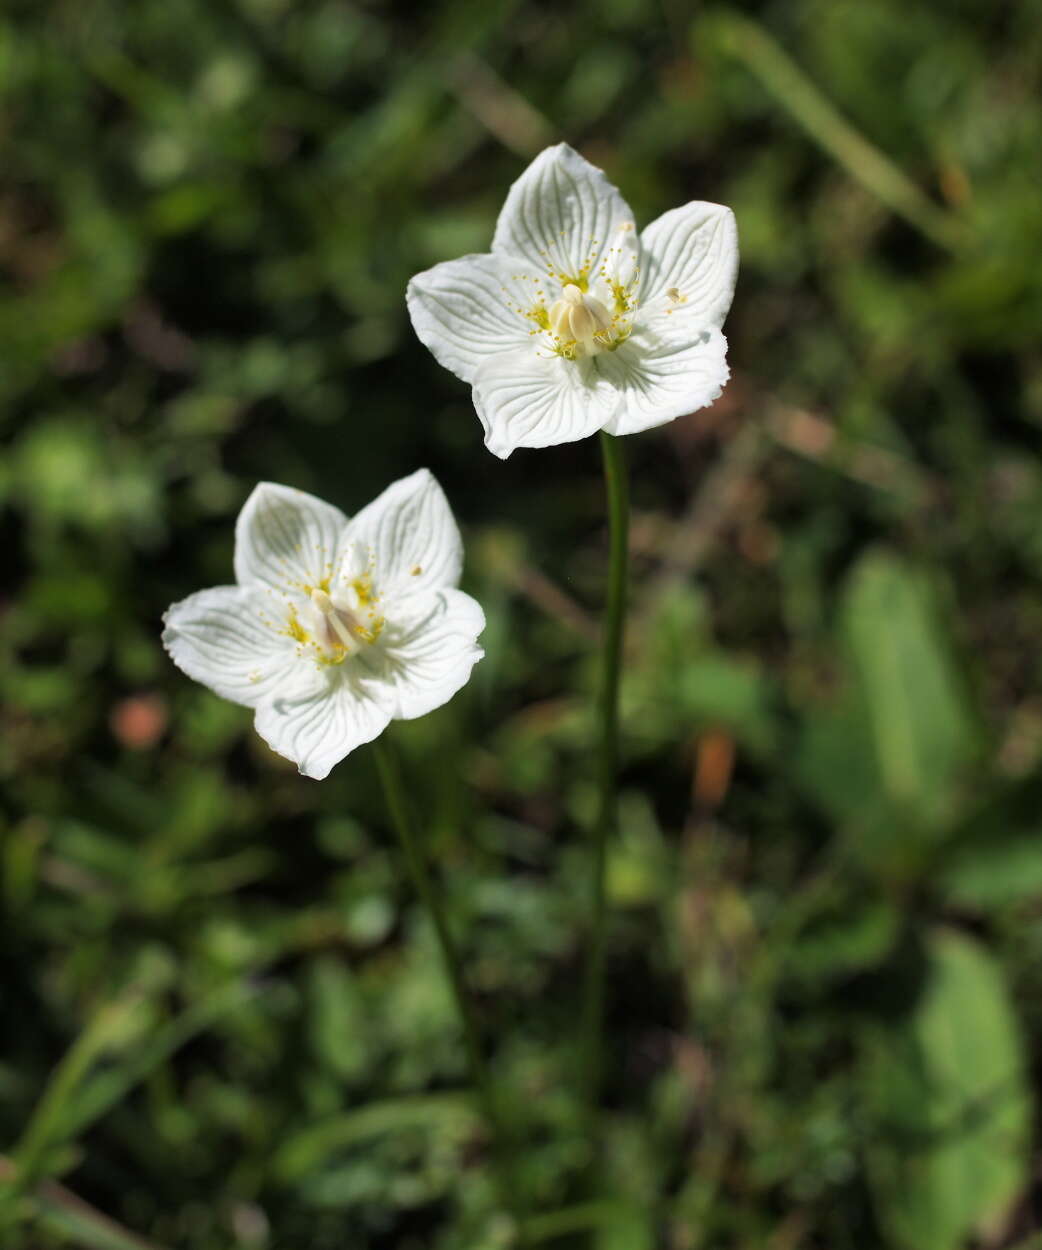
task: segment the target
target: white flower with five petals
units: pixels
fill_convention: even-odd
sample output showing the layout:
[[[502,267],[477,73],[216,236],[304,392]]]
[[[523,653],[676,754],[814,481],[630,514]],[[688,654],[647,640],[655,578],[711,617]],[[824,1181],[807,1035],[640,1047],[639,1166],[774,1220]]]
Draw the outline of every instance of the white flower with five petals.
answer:
[[[236,525],[234,564],[237,585],[203,590],[172,606],[164,616],[163,644],[179,668],[223,697],[255,709],[255,729],[273,750],[295,762],[301,773],[320,780],[354,748],[377,737],[392,719],[414,719],[443,704],[464,685],[483,652],[475,641],[486,623],[479,603],[456,588],[463,563],[459,531],[440,486],[426,469],[396,482],[350,520],[336,508],[302,491],[270,483],[258,484],[243,507]]]
[[[564,143],[543,151],[511,187],[496,226],[491,252],[442,263],[412,278],[406,296],[414,330],[440,363],[470,384],[488,448],[503,459],[517,447],[541,447],[580,439],[600,429],[619,435],[649,429],[713,402],[727,380],[726,341],[720,329],[732,299],[738,264],[737,230],[731,210],[712,203],[692,202],[663,214],[638,236],[629,207],[605,175]]]

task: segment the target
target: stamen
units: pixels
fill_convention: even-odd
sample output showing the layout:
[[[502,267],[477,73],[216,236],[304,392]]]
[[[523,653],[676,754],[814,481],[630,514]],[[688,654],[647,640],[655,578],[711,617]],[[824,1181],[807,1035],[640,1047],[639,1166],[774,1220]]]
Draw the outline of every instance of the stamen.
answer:
[[[321,663],[338,664],[358,651],[361,643],[373,643],[380,635],[384,622],[377,606],[378,596],[374,594],[369,576],[365,574],[348,584],[335,587],[333,596],[323,587],[308,588],[308,600],[291,616],[289,634],[299,642],[316,646]]]

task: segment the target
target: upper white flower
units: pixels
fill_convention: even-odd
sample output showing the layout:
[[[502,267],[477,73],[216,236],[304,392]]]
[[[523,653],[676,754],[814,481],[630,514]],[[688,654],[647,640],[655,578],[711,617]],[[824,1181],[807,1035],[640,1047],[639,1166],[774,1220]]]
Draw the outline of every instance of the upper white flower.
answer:
[[[738,264],[737,230],[731,210],[715,204],[694,201],[665,213],[638,235],[629,207],[605,175],[565,144],[543,150],[511,188],[497,222],[491,251],[440,264],[412,278],[406,296],[415,331],[441,364],[471,384],[487,447],[503,459],[518,446],[539,447],[580,439],[600,429],[626,435],[661,424],[713,402],[727,380],[726,341],[720,330],[732,299]]]
[[[302,774],[319,779],[356,747],[377,737],[392,719],[414,719],[443,704],[465,684],[482,651],[475,641],[486,623],[480,605],[456,588],[463,563],[459,531],[440,486],[425,468],[392,485],[350,521],[338,509],[304,492],[267,482],[257,486],[244,505],[236,525],[234,564],[237,585],[203,590],[172,606],[164,616],[163,643],[177,666],[228,700],[255,708],[255,728],[273,750],[295,762]]]

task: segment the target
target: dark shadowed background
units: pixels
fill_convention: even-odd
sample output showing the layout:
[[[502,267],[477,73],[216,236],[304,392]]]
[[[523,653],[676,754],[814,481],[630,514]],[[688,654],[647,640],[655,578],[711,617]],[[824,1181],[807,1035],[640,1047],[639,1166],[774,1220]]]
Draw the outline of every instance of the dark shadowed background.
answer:
[[[535,1244],[618,1250],[1025,1250],[1039,1246],[1032,1086],[1042,1052],[1042,461],[1042,12],[1036,0],[813,0],[711,7],[653,0],[447,0],[415,7],[341,0],[8,0],[0,17],[0,493],[7,572],[0,602],[3,966],[0,982],[0,1244],[22,1250],[506,1250],[511,1230],[497,1208],[432,933],[406,886],[365,749],[319,784],[301,778],[252,734],[250,715],[187,681],[161,652],[158,621],[169,601],[231,578],[232,519],[258,478],[288,482],[352,511],[421,464],[439,476],[465,529],[468,589],[487,609],[486,659],[450,706],[395,731],[461,940],[522,1161]],[[605,1200],[586,1202],[572,1045],[587,910],[593,662],[607,552],[597,441],[494,460],[484,449],[468,392],[414,340],[402,297],[412,272],[486,245],[507,186],[542,147],[564,137],[609,173],[643,222],[693,197],[734,207],[744,259],[728,331],[733,380],[715,407],[625,442],[633,473],[633,594],[624,691],[624,822],[612,854]]]

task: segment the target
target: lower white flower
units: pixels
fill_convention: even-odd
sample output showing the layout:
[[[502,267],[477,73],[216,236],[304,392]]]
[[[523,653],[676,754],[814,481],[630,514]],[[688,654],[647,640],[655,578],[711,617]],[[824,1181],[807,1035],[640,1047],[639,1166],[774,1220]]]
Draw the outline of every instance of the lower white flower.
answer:
[[[442,263],[412,278],[406,297],[415,332],[442,365],[470,384],[489,450],[504,458],[516,447],[539,447],[580,439],[600,429],[623,435],[654,427],[713,402],[727,380],[726,341],[720,329],[730,305],[737,275],[738,249],[734,215],[725,206],[695,201],[667,212],[638,235],[629,207],[607,177],[564,143],[543,151],[511,187],[497,223],[491,252]]]
[[[271,483],[258,484],[243,507],[236,525],[234,565],[237,585],[203,590],[172,606],[164,616],[163,643],[181,670],[227,699],[255,709],[255,728],[273,750],[295,762],[301,773],[320,780],[354,748],[377,737],[392,719],[414,719],[443,704],[464,685],[483,652],[476,641],[486,622],[480,604],[456,588],[462,567],[462,543],[442,488],[426,469],[394,483],[350,521],[336,508],[304,492]]]

